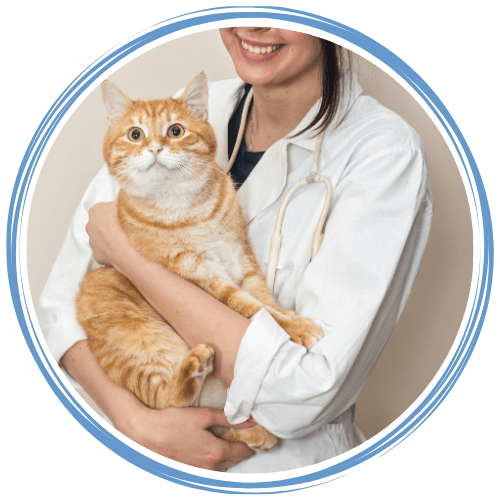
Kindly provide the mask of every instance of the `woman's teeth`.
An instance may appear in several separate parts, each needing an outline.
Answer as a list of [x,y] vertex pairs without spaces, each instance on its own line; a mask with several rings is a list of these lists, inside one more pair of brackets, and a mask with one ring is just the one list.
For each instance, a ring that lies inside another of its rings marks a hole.
[[249,45],[243,41],[241,41],[243,48],[248,51],[255,54],[261,54],[270,53],[275,51],[282,47],[284,45],[270,45],[266,47],[254,47]]

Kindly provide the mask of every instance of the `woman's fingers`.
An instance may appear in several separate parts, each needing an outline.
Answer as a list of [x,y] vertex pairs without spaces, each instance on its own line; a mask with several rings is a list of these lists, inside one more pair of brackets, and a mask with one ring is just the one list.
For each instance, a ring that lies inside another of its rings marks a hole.
[[257,424],[251,419],[250,419],[243,423],[234,425],[229,423],[226,416],[222,410],[218,410],[205,408],[206,412],[204,416],[205,420],[205,424],[206,428],[210,427],[217,426],[231,427],[237,429],[244,429],[252,427]]
[[219,439],[221,448],[221,459],[213,470],[224,472],[230,467],[235,465],[253,456],[255,452],[244,443],[240,442],[233,443]]
[[[224,472],[230,467],[253,456],[255,452],[243,442],[229,442],[214,436],[216,440],[216,464],[212,469],[217,471]],[[203,408],[200,413],[204,419],[204,424],[205,429],[218,426],[225,427],[231,427],[237,429],[242,429],[249,428],[257,424],[253,421],[249,421],[236,425],[229,424],[227,418],[222,410]]]

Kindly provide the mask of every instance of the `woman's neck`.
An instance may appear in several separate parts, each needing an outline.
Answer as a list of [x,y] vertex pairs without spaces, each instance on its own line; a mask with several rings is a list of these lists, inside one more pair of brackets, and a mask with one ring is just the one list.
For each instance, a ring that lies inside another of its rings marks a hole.
[[[252,135],[252,151],[264,151],[277,141],[294,130],[311,108],[321,96],[322,88],[319,73],[315,79],[311,78],[275,85],[254,86],[252,113],[252,118],[248,120],[246,139],[247,145]],[[253,121],[253,135],[251,132],[250,121]]]

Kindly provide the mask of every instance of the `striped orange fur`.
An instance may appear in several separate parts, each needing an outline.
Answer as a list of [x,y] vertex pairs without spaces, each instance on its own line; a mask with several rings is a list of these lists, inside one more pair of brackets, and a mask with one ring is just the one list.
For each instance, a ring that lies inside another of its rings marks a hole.
[[[175,273],[196,284],[221,301],[249,319],[264,306],[293,340],[309,348],[319,339],[321,332],[310,320],[279,308],[269,291],[246,237],[245,222],[232,181],[215,163],[216,141],[214,133],[207,120],[208,90],[206,79],[203,73],[193,79],[179,99],[131,101],[109,81],[101,85],[110,127],[104,139],[104,156],[110,172],[121,186],[118,198],[118,217],[133,246],[148,259],[159,262]],[[133,392],[143,403],[152,408],[201,405],[223,407],[226,389],[210,375],[213,368],[213,348],[204,344],[190,350],[184,342],[147,302],[129,280],[112,268],[103,267],[86,275],[76,299],[77,318],[87,333],[89,346],[101,367],[113,381]],[[276,438],[259,425],[243,431],[219,430],[219,435],[229,440],[246,442],[255,449],[272,450],[277,444]]]

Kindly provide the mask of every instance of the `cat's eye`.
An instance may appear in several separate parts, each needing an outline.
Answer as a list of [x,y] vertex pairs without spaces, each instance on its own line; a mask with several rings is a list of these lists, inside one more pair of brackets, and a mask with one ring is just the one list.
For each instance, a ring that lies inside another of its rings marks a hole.
[[183,136],[185,132],[184,128],[180,125],[179,124],[175,124],[171,126],[170,126],[167,132],[167,136],[171,138],[175,139],[179,138]]
[[127,135],[128,139],[132,142],[136,143],[140,142],[144,139],[145,135],[142,129],[141,129],[137,127],[132,127],[134,128],[130,129]]

